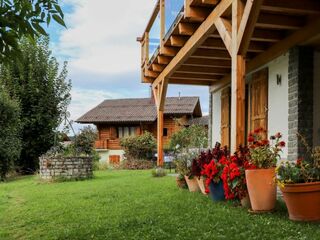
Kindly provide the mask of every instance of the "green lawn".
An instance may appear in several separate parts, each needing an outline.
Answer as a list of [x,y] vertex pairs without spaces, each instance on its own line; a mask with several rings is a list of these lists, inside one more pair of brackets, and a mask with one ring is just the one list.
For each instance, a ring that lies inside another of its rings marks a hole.
[[242,208],[223,203],[217,204],[199,193],[191,193],[185,190],[181,190],[176,187],[174,178],[169,176],[162,178],[152,178],[149,171],[106,171],[104,172],[96,172],[93,180],[88,181],[53,183],[47,184],[39,183],[36,177],[27,177],[0,185],[0,239],[64,239],[104,239],[108,240],[127,239],[249,239],[320,239],[320,224],[295,223],[287,219],[286,210],[283,204],[279,204],[277,212],[273,214],[252,215]]

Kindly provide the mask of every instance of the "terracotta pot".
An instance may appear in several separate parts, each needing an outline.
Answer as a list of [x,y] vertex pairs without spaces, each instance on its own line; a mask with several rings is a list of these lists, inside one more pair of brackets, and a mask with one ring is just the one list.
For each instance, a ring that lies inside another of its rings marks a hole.
[[195,177],[191,179],[190,180],[188,176],[185,176],[185,178],[188,188],[190,192],[196,192],[200,191],[200,190],[199,186]]
[[256,212],[263,211],[263,212],[267,211],[271,211],[275,208],[276,200],[276,185],[274,180],[275,178],[275,168],[268,169],[262,169],[246,170],[245,172],[248,191],[251,204],[252,210]]
[[185,179],[179,179],[177,176],[176,180],[177,186],[180,188],[187,188],[187,185]]
[[242,207],[247,208],[251,208],[251,205],[249,195],[245,195],[247,196],[245,197],[240,200],[241,204]]
[[320,182],[316,182],[312,183],[290,184],[285,184],[285,186],[280,188],[283,194],[284,199],[289,213],[289,219],[297,221],[320,221]]
[[201,175],[200,179],[199,177],[196,177],[196,180],[200,189],[200,190],[204,195],[208,195],[207,194],[205,191],[205,180]]

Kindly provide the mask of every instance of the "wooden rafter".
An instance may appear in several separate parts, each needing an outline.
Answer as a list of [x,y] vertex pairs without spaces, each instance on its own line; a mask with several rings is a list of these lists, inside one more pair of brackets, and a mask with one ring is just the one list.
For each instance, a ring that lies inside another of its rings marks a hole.
[[215,21],[215,25],[225,45],[225,46],[231,56],[231,31],[232,29],[230,20],[225,19],[221,17]]

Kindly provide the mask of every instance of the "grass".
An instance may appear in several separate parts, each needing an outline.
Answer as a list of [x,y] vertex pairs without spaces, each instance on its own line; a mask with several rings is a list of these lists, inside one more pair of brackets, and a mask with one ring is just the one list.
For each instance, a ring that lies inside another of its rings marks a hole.
[[39,183],[36,177],[25,177],[11,182],[0,184],[0,239],[64,239],[144,239],[247,239],[320,239],[320,224],[296,223],[288,220],[285,206],[280,203],[276,212],[272,214],[251,215],[246,210],[228,203],[214,203],[209,199],[199,193],[193,193],[176,188],[174,177],[153,178],[150,171],[106,171],[95,173],[95,179],[87,181],[52,183]]

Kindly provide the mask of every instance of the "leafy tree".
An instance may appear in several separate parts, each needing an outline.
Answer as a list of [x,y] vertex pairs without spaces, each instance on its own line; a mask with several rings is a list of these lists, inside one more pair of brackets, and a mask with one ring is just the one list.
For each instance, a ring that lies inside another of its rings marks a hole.
[[95,153],[94,148],[94,143],[98,136],[97,133],[92,127],[88,126],[89,127],[84,127],[76,137],[75,140],[74,146],[77,153],[84,153],[88,155],[92,155]]
[[208,141],[207,132],[206,128],[200,125],[193,125],[187,128],[183,128],[179,131],[173,134],[172,136],[169,144],[171,149],[173,149],[178,152],[185,151],[189,151],[189,149],[194,148],[198,149],[205,148],[207,147]]
[[10,171],[14,164],[14,162],[20,155],[21,146],[20,131],[21,126],[20,117],[20,109],[18,101],[12,99],[0,83],[0,146],[0,181],[4,180],[8,171]]
[[22,148],[21,157],[17,164],[25,171],[35,171],[38,167],[38,157],[49,149],[54,143],[55,130],[59,125],[70,101],[70,93],[71,85],[70,81],[66,81],[67,75],[66,62],[62,67],[59,73],[59,65],[56,59],[52,57],[48,46],[49,42],[48,38],[39,38],[35,44],[27,39],[21,40],[21,56],[19,62],[11,61],[2,67],[0,73],[0,77],[12,95],[19,99],[21,106],[21,119],[23,124],[22,135]]
[[129,159],[133,159],[137,160],[142,159],[146,159],[150,158],[151,155],[152,157],[152,152],[156,147],[156,141],[152,134],[150,132],[146,132],[142,135],[138,136],[132,136],[125,138],[121,139],[120,144],[125,150],[126,154],[126,155]]
[[60,25],[65,26],[64,19],[63,21],[64,15],[59,5],[59,0],[0,0],[0,62],[5,59],[14,57],[19,51],[19,40],[24,36],[34,40],[36,35],[47,35],[41,24],[45,24],[49,25],[52,19]]

